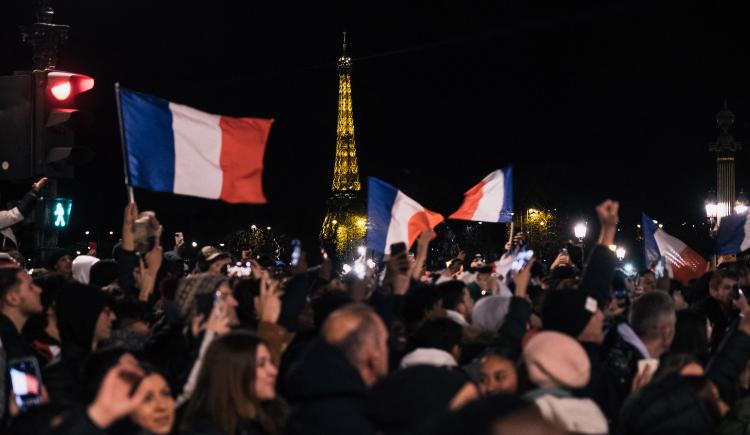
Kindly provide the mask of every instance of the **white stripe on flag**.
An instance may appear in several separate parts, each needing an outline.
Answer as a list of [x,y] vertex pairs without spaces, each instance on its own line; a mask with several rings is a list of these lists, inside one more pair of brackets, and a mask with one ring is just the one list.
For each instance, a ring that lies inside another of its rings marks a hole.
[[660,252],[661,256],[664,257],[669,264],[679,267],[687,266],[687,263],[683,260],[682,255],[683,251],[687,248],[686,244],[680,240],[670,235],[662,230],[658,230],[653,234]]
[[496,170],[483,180],[483,195],[473,216],[473,221],[479,221],[498,222],[500,217],[500,212],[502,209],[504,198],[504,175],[502,170]]
[[221,193],[223,176],[220,164],[222,134],[220,126],[220,116],[202,112],[187,106],[171,103],[169,107],[173,117],[173,125],[175,148],[175,168],[174,193],[209,198],[219,198]]
[[424,210],[422,206],[412,199],[400,191],[398,191],[391,210],[391,218],[386,239],[385,254],[390,254],[390,248],[391,244],[401,242],[406,243],[408,248],[408,227],[409,219],[417,213]]

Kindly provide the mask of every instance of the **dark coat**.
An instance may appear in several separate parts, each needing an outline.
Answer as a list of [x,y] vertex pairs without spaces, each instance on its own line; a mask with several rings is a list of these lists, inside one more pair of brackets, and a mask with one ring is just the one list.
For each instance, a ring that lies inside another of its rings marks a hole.
[[690,308],[698,313],[706,316],[712,325],[712,333],[709,339],[709,349],[711,354],[715,353],[725,336],[730,325],[738,315],[738,310],[728,310],[721,305],[717,300],[709,296],[694,305]]
[[610,424],[617,420],[618,414],[623,401],[622,391],[618,376],[607,365],[608,349],[601,344],[591,343],[580,343],[586,351],[590,361],[591,369],[590,381],[586,387],[573,391],[574,396],[584,398],[589,398],[595,402],[606,416]]
[[606,371],[607,382],[610,384],[610,388],[614,388],[614,392],[616,399],[615,404],[622,403],[630,393],[632,388],[632,382],[637,373],[638,367],[638,361],[643,358],[639,350],[629,343],[625,341],[619,333],[615,326],[609,332],[605,340],[606,352],[606,357],[604,371]]
[[372,425],[366,416],[366,401],[368,394],[368,389],[355,367],[350,364],[341,350],[318,338],[311,343],[302,358],[302,362],[291,370],[286,381],[286,387],[292,407],[292,411],[288,419],[284,433],[288,435],[307,434],[335,435],[340,434],[360,434],[365,435],[375,433]]
[[[208,420],[201,419],[194,423],[189,424],[187,429],[183,428],[180,435],[227,435]],[[264,435],[266,434],[259,423],[254,420],[244,420],[239,423],[233,435]]]

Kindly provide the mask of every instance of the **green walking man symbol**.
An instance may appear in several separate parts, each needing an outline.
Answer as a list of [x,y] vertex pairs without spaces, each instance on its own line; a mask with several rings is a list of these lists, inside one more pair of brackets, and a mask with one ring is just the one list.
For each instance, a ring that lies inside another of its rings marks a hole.
[[53,214],[57,217],[54,223],[54,226],[59,227],[63,227],[66,225],[65,218],[65,211],[61,203],[57,203]]

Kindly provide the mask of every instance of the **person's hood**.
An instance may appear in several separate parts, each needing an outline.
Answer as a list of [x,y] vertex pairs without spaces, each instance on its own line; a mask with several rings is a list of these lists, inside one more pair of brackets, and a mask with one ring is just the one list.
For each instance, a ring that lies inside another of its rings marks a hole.
[[63,348],[74,346],[90,352],[92,347],[93,340],[96,323],[103,308],[110,303],[110,297],[101,290],[78,283],[70,283],[61,290],[55,306],[59,331]]
[[509,309],[511,298],[498,295],[483,297],[475,305],[472,314],[472,324],[483,329],[493,331],[498,331],[503,324]]
[[467,322],[465,317],[460,313],[456,311],[452,310],[446,310],[446,317],[462,326],[468,326],[468,322]]
[[595,402],[586,398],[558,397],[551,395],[544,395],[534,400],[535,405],[540,411],[544,419],[552,423],[573,433],[599,435],[607,434],[609,430],[607,419]]
[[400,366],[401,368],[405,368],[420,365],[427,365],[439,367],[454,367],[458,365],[453,355],[443,350],[432,348],[419,348],[404,356],[401,361]]
[[293,401],[307,401],[325,397],[360,396],[366,395],[368,389],[357,370],[346,358],[341,350],[327,343],[321,338],[316,338],[310,344],[301,358],[300,362],[291,369],[286,379],[288,398]]
[[84,284],[90,284],[90,272],[93,265],[100,261],[98,258],[92,256],[86,255],[78,255],[72,262],[72,271],[73,279],[78,282]]

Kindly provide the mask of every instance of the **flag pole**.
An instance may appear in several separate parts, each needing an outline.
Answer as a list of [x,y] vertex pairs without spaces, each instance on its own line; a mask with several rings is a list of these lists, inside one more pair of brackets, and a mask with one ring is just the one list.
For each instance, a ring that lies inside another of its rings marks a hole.
[[123,162],[124,180],[129,203],[134,203],[135,201],[133,189],[129,182],[129,171],[127,147],[124,132],[122,116],[122,112],[120,98],[120,90],[119,81],[114,84],[116,100],[120,136],[121,140],[121,146]]

